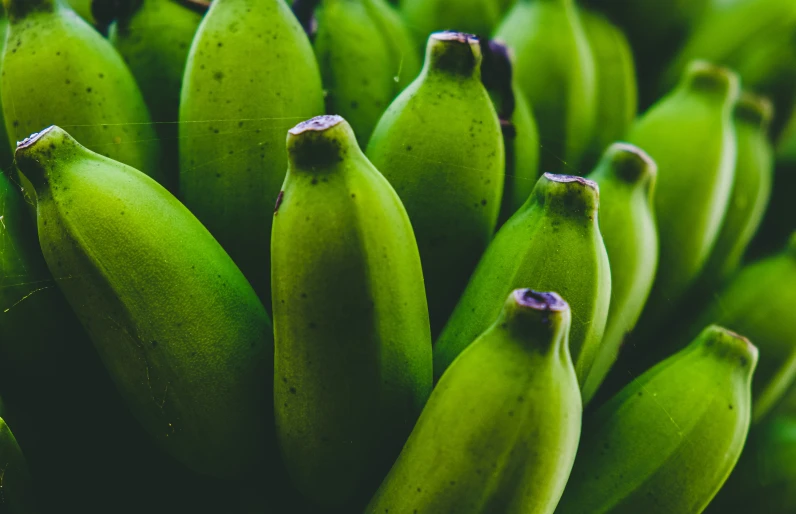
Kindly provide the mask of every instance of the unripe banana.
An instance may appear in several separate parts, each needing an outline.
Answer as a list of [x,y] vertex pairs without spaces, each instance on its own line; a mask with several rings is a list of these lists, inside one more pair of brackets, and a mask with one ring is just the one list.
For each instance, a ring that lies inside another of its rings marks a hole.
[[15,162],[36,188],[39,240],[48,266],[92,340],[105,365],[135,416],[160,446],[197,472],[220,477],[239,476],[260,460],[266,446],[272,354],[271,326],[264,308],[237,267],[196,218],[160,185],[136,170],[87,150],[59,127],[51,127],[19,143]]
[[617,514],[621,513],[680,514],[697,514],[702,512],[724,483],[739,457],[749,428],[751,405],[750,386],[758,355],[757,349],[745,338],[716,326],[709,326],[685,349],[640,376],[584,421],[583,434],[572,473],[556,513],[561,514]]
[[[10,144],[6,144],[9,140],[4,120],[2,104],[2,95],[0,95],[0,170],[11,170],[13,166],[13,155]],[[8,21],[2,4],[0,4],[0,63],[5,50],[5,46],[6,34],[8,26]]]
[[[161,182],[166,180],[165,170],[161,169],[159,142],[141,93],[123,60],[107,41],[60,0],[3,0],[9,16],[9,26],[0,82],[3,111],[11,147],[30,134],[54,123],[67,127],[77,140],[93,151],[136,168]],[[30,185],[22,182],[30,194]]]
[[350,123],[362,148],[366,147],[371,134],[381,116],[396,96],[417,76],[421,65],[419,55],[403,22],[391,6],[387,5],[385,0],[321,0],[315,12],[315,27],[313,45],[320,69],[326,94],[327,112],[341,115]]
[[309,40],[284,0],[214,0],[193,41],[184,77],[180,109],[180,164],[179,197],[218,240],[240,268],[267,307],[270,303],[270,240],[273,206],[284,180],[287,161],[284,145],[284,134],[298,122],[323,113],[323,95],[319,71]]
[[498,219],[505,173],[504,146],[498,117],[480,77],[481,53],[477,39],[461,33],[436,33],[429,38],[425,67],[418,78],[393,102],[376,127],[367,149],[368,158],[393,186],[401,199],[411,220],[422,260],[433,335],[437,333],[447,319],[493,233]]
[[400,8],[402,13],[415,37],[418,47],[422,48],[431,34],[437,31],[455,31],[473,34],[483,37],[488,37],[499,23],[506,8],[506,0],[400,0]]
[[501,43],[493,40],[481,40],[480,44],[483,57],[482,70],[482,80],[489,93],[499,117],[504,140],[505,158],[505,176],[499,224],[504,223],[524,204],[538,179],[539,157],[539,138],[538,129],[531,108],[514,79],[513,65],[509,49]]
[[420,260],[409,219],[395,191],[360,151],[351,128],[340,116],[324,116],[304,122],[291,130],[288,137],[289,168],[275,214],[272,242],[272,276],[276,357],[274,378],[277,434],[288,470],[299,491],[322,507],[360,509],[394,460],[427,399],[432,385],[431,339]]
[[454,362],[438,383],[397,461],[366,510],[366,514],[398,513],[515,514],[552,514],[569,475],[580,435],[581,404],[577,381],[567,344],[571,313],[568,306],[556,293],[539,293],[526,289],[512,291],[496,320]]
[[123,57],[139,86],[156,126],[158,136],[163,146],[164,162],[169,170],[174,170],[174,175],[169,177],[168,189],[176,190],[178,162],[178,116],[181,86],[190,46],[203,15],[200,1],[189,2],[180,0],[110,0],[117,21],[110,26],[109,39]]
[[516,54],[515,72],[519,86],[532,106],[539,127],[542,150],[541,167],[544,172],[571,172],[577,168],[593,139],[597,112],[597,82],[594,58],[574,0],[519,0],[496,31],[495,38],[505,42]]
[[659,171],[655,194],[655,209],[660,241],[660,258],[655,284],[640,324],[648,331],[652,331],[675,307],[702,271],[718,236],[727,209],[733,182],[736,157],[735,131],[732,120],[733,109],[739,93],[738,77],[732,71],[697,60],[688,69],[677,88],[661,100],[641,117],[630,130],[627,141],[643,149],[657,163]]
[[690,336],[706,323],[716,323],[749,336],[760,349],[761,358],[753,383],[753,415],[755,421],[760,420],[777,402],[796,378],[796,322],[792,315],[792,307],[796,300],[796,234],[794,234],[786,248],[774,255],[744,267],[715,297],[699,316],[691,328]]
[[654,187],[658,168],[648,155],[638,148],[624,143],[616,143],[608,149],[598,166],[588,177],[599,185],[600,195],[600,211],[599,216],[600,230],[610,262],[611,280],[611,303],[604,335],[596,358],[585,384],[583,392],[584,403],[588,403],[599,387],[617,358],[619,350],[627,334],[632,331],[642,311],[652,287],[658,261],[658,242],[656,222],[653,211]]
[[581,12],[583,24],[594,57],[596,69],[597,110],[594,137],[587,156],[587,162],[596,162],[612,143],[622,139],[636,117],[638,97],[635,69],[632,50],[623,32],[604,16],[594,11],[584,9]]
[[34,497],[31,477],[26,460],[12,432],[4,420],[0,417],[0,463],[2,463],[2,471],[0,485],[0,512],[7,514],[33,514],[38,512]]
[[699,283],[703,295],[707,296],[740,268],[741,262],[748,245],[760,225],[770,198],[774,163],[773,148],[768,138],[768,130],[772,117],[772,105],[767,99],[747,93],[742,95],[735,108],[734,117],[737,151],[734,182],[727,212],[722,224],[721,229]]
[[607,255],[598,224],[599,193],[597,183],[579,177],[543,174],[526,203],[499,231],[476,268],[464,293],[434,347],[434,362],[435,378],[439,377],[465,348],[494,321],[510,291],[524,284],[536,290],[559,291],[572,308],[573,320],[569,342],[576,373],[582,388],[598,352],[606,324],[611,296],[611,277]]

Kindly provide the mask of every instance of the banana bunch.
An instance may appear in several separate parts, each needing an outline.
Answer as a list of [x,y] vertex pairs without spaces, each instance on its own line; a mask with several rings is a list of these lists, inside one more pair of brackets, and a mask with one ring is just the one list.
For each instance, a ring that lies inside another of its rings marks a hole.
[[796,508],[796,381],[796,229],[792,198],[796,182],[796,15],[792,0],[605,1],[515,0],[3,0],[0,21],[0,514],[46,514],[73,505],[92,513],[357,514],[691,514],[754,511],[789,514]]

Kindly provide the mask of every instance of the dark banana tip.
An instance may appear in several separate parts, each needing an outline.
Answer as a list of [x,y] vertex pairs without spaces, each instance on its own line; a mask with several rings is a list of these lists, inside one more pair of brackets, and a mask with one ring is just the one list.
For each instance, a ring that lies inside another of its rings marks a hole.
[[460,32],[446,31],[431,34],[428,40],[426,55],[426,70],[431,71],[437,71],[460,75],[469,76],[480,71],[482,57],[479,40],[476,36]]
[[608,165],[615,175],[622,180],[628,183],[634,184],[653,179],[657,176],[657,166],[654,160],[645,152],[640,148],[631,144],[622,142],[618,142],[611,145],[605,153],[603,157],[603,165]]
[[516,106],[513,89],[513,68],[510,48],[498,40],[480,39],[480,48],[482,56],[481,75],[483,84],[488,90],[496,93],[500,99],[500,110],[498,114],[502,122],[510,122]]
[[537,183],[532,195],[538,205],[542,206],[549,212],[561,216],[579,218],[589,222],[596,222],[599,205],[599,185],[592,180],[577,176],[563,175],[544,173]]
[[356,147],[355,137],[352,129],[345,119],[336,115],[325,115],[313,118],[297,125],[288,131],[287,143],[288,155],[294,169],[306,169],[315,170],[319,168],[329,168],[344,160],[350,149]]
[[758,349],[745,337],[725,328],[715,325],[710,325],[698,336],[697,341],[701,345],[704,350],[721,359],[728,359],[736,363],[742,368],[753,371],[756,366],[758,359]]
[[774,107],[771,101],[766,97],[758,95],[745,91],[741,95],[735,106],[734,116],[737,120],[760,128],[763,132],[767,132],[769,126],[774,116]]
[[512,292],[514,299],[519,306],[539,311],[552,312],[562,312],[568,309],[569,305],[555,292],[538,292],[531,289],[517,289]]
[[59,127],[53,125],[17,143],[17,147],[15,151],[15,161],[18,168],[31,182],[37,190],[46,182],[46,175],[55,165],[67,159],[70,153],[79,148],[79,144],[65,131]]
[[701,90],[715,92],[734,99],[737,98],[740,92],[740,79],[738,74],[730,68],[722,66],[703,60],[695,60],[689,64],[683,76],[684,85],[691,89]]

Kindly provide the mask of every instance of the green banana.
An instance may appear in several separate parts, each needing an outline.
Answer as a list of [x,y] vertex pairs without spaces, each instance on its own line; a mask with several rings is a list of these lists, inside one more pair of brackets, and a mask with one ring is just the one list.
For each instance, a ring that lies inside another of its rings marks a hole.
[[697,318],[691,329],[691,334],[706,323],[717,323],[749,336],[761,350],[761,359],[753,383],[753,416],[755,421],[760,420],[777,402],[796,378],[796,325],[791,314],[793,304],[796,300],[796,234],[794,234],[786,248],[774,255],[746,266],[721,290]]
[[647,152],[657,164],[660,172],[656,185],[655,209],[660,241],[660,259],[654,286],[640,323],[649,332],[668,315],[683,297],[703,270],[719,234],[732,189],[736,156],[735,132],[732,120],[733,109],[740,90],[737,75],[730,70],[702,61],[695,61],[689,67],[677,88],[663,98],[637,121],[631,129],[626,140]]
[[287,169],[287,159],[284,148],[284,134],[298,122],[323,113],[323,95],[319,71],[309,40],[284,0],[214,0],[193,41],[185,71],[180,107],[179,143],[180,161],[179,197],[222,245],[240,268],[268,308],[271,301],[269,251],[272,211]]
[[496,31],[495,38],[504,41],[516,54],[515,72],[519,86],[532,106],[539,127],[542,150],[541,163],[543,172],[570,172],[577,169],[594,136],[597,111],[597,81],[594,57],[574,0],[519,0]]
[[539,167],[539,137],[537,125],[530,106],[515,81],[509,49],[499,41],[480,39],[482,58],[482,80],[489,93],[499,117],[504,140],[505,158],[505,175],[499,224],[501,225],[513,215],[526,201],[538,179]]
[[699,283],[705,297],[739,269],[747,246],[757,231],[767,207],[771,191],[774,161],[772,144],[768,140],[768,129],[772,116],[772,105],[767,99],[747,93],[742,95],[735,108],[734,115],[737,144],[737,158],[734,181],[728,209],[716,242]]
[[653,210],[655,180],[657,175],[657,167],[650,157],[639,148],[623,143],[614,143],[606,152],[598,166],[588,177],[598,184],[600,192],[600,230],[610,262],[611,276],[611,302],[604,335],[598,352],[583,389],[584,404],[590,401],[616,360],[621,346],[628,333],[632,331],[642,311],[652,287],[658,262],[658,242],[656,222]]
[[[157,132],[163,147],[164,161],[170,170],[178,170],[178,116],[181,86],[190,46],[203,15],[198,1],[190,2],[177,0],[110,0],[115,12],[113,18],[117,21],[110,26],[109,38],[129,67],[139,86],[156,126]],[[168,188],[175,191],[177,176],[176,172],[169,180]]]
[[0,474],[0,512],[7,514],[32,514],[37,512],[36,504],[33,492],[32,481],[26,460],[14,435],[4,420],[0,417],[0,463],[2,463],[2,474]]
[[162,448],[199,473],[222,477],[240,476],[259,460],[266,446],[271,364],[271,326],[264,308],[237,267],[196,218],[161,186],[139,171],[87,150],[59,127],[51,127],[21,142],[16,151],[16,163],[36,189],[39,240],[49,269],[90,336],[105,365],[134,415]]
[[286,464],[296,487],[316,504],[331,509],[349,506],[372,494],[398,453],[432,388],[431,338],[419,255],[408,216],[394,190],[358,148],[351,126],[339,116],[324,116],[299,124],[288,133],[289,169],[276,207],[272,240],[272,273],[275,339],[275,396],[277,435]]
[[556,514],[610,514],[646,512],[652,514],[697,514],[702,512],[724,483],[739,457],[749,428],[751,405],[750,386],[758,355],[757,349],[745,338],[716,326],[709,326],[686,349],[657,365],[636,379],[584,421],[583,435],[572,472]]
[[[10,145],[5,143],[9,140],[4,120],[1,94],[0,96],[0,170],[12,169],[13,165],[13,156]],[[0,69],[2,66],[2,57],[4,54],[6,34],[8,27],[8,20],[5,14],[5,10],[0,2]]]
[[410,29],[413,33],[418,47],[422,48],[428,38],[433,32],[449,30],[478,35],[480,37],[488,37],[499,23],[506,8],[506,0],[400,0],[400,9]]
[[361,147],[365,148],[372,132],[380,118],[391,102],[419,73],[421,64],[419,54],[403,21],[394,9],[383,0],[314,0],[320,5],[314,10],[315,24],[313,43],[326,93],[327,112],[338,114],[345,118],[353,128]]
[[404,204],[413,226],[422,261],[433,335],[437,333],[447,319],[467,281],[493,234],[499,216],[505,171],[504,146],[498,117],[480,77],[481,54],[478,40],[466,34],[447,32],[433,34],[429,39],[425,66],[419,77],[393,102],[376,127],[367,149],[368,158],[393,186]]
[[[160,163],[160,144],[142,96],[131,73],[111,44],[59,0],[3,0],[9,16],[8,41],[3,58],[0,86],[5,123],[11,147],[28,135],[52,124],[58,124],[68,128],[76,139],[91,150],[136,168],[162,183],[168,178]],[[31,192],[31,186],[23,182],[27,192]]]
[[560,497],[573,463],[580,434],[581,404],[576,377],[567,344],[571,315],[568,305],[555,293],[539,293],[526,289],[512,292],[494,323],[458,357],[438,383],[398,459],[366,510],[366,514],[398,513],[515,514],[552,514]]
[[526,203],[500,230],[480,261],[451,317],[434,346],[434,362],[435,378],[440,377],[456,358],[497,317],[507,293],[523,284],[537,290],[558,291],[572,308],[573,320],[569,343],[577,376],[582,388],[598,353],[605,327],[611,298],[611,277],[608,258],[598,224],[599,193],[597,183],[578,177],[546,174],[540,178]]
[[597,109],[594,136],[587,158],[587,162],[596,162],[610,144],[623,138],[636,117],[638,98],[635,69],[632,50],[623,32],[606,17],[595,11],[584,9],[581,13],[584,28],[590,44],[596,64],[597,96]]

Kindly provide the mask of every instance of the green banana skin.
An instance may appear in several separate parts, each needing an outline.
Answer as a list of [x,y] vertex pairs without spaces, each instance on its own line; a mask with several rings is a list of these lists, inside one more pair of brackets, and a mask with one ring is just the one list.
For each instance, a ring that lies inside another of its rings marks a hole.
[[324,113],[323,95],[319,71],[309,40],[284,0],[214,0],[195,37],[188,57],[181,96],[179,136],[180,166],[179,197],[221,244],[240,268],[267,307],[270,303],[270,237],[273,206],[284,180],[287,162],[284,146],[284,134],[298,122]]
[[572,308],[573,319],[569,342],[576,373],[582,388],[598,353],[605,327],[611,298],[611,275],[608,258],[598,224],[599,193],[597,183],[579,177],[556,175],[545,173],[539,180],[527,202],[500,230],[480,261],[451,317],[434,346],[434,364],[435,378],[439,378],[461,352],[492,323],[499,313],[507,293],[523,284],[537,290],[559,291]]
[[774,150],[768,138],[768,130],[773,114],[773,107],[768,100],[746,92],[740,99],[735,108],[734,115],[737,143],[737,157],[733,187],[727,212],[718,237],[699,284],[705,296],[718,287],[740,268],[746,249],[760,225],[771,195],[774,161]]
[[[160,182],[166,182],[166,172],[161,167],[159,142],[146,105],[132,75],[111,44],[59,0],[2,0],[10,17],[0,83],[3,111],[10,147],[34,132],[53,124],[67,126],[76,139],[91,150],[140,170]],[[32,187],[22,181],[27,193],[32,193]]]
[[530,106],[514,79],[513,68],[509,49],[500,42],[480,39],[483,58],[482,69],[482,80],[489,93],[499,117],[504,140],[505,158],[505,175],[499,224],[505,223],[526,201],[538,179],[539,169],[539,141],[538,128]]
[[493,234],[500,210],[505,171],[504,146],[498,117],[480,77],[481,54],[478,41],[473,37],[458,33],[436,33],[429,38],[425,67],[418,78],[396,98],[378,124],[368,145],[367,156],[397,191],[410,217],[421,256],[433,334],[437,334],[444,324]]
[[796,235],[794,235],[786,248],[773,255],[744,267],[726,286],[717,293],[711,303],[705,307],[692,326],[691,333],[695,332],[702,323],[717,323],[744,334],[753,339],[761,351],[761,357],[753,383],[753,418],[756,423],[776,404],[796,377],[796,326],[791,315],[792,306],[796,299]]
[[2,462],[2,493],[0,497],[0,511],[4,514],[33,514],[38,512],[33,492],[32,481],[26,460],[14,435],[4,420],[0,417],[0,462]]
[[315,12],[316,29],[313,44],[326,93],[327,112],[342,115],[352,127],[362,148],[366,148],[370,136],[383,113],[398,94],[418,75],[421,66],[420,57],[402,20],[384,0],[321,0]]
[[[109,39],[124,59],[137,82],[156,126],[158,136],[163,146],[164,166],[170,170],[178,170],[178,117],[181,87],[189,50],[194,36],[204,14],[196,7],[189,7],[189,3],[183,0],[126,0],[112,3],[117,10],[116,21],[110,26]],[[170,183],[165,184],[169,190],[176,190],[177,172],[169,177]],[[198,2],[190,5],[198,6]]]
[[580,434],[581,404],[577,381],[567,343],[571,317],[569,306],[556,293],[539,293],[526,289],[512,291],[495,322],[457,358],[438,383],[398,459],[366,510],[365,514],[380,514],[385,512],[429,514],[445,513],[470,514],[552,514],[561,495],[574,459]]
[[[10,146],[5,143],[9,140],[3,116],[2,99],[0,96],[0,170],[11,170],[13,167],[13,154]],[[2,68],[2,57],[4,54],[6,35],[8,25],[8,21],[2,4],[0,4],[0,71]]]
[[505,0],[401,0],[399,3],[401,12],[409,28],[413,33],[417,47],[422,48],[431,34],[438,31],[454,31],[478,35],[480,37],[488,37],[498,25],[505,10]]
[[724,483],[737,461],[745,441],[751,417],[751,381],[758,355],[757,349],[745,338],[716,326],[709,326],[687,348],[657,365],[636,379],[584,421],[583,434],[572,473],[556,513],[561,514],[606,513],[697,514],[702,512]]
[[594,60],[575,0],[519,0],[496,30],[495,38],[505,42],[513,50],[516,57],[515,73],[520,88],[532,106],[539,127],[542,150],[541,169],[546,172],[577,174],[578,167],[594,136],[597,111],[597,79]]
[[289,167],[274,219],[272,242],[272,272],[275,342],[274,396],[278,440],[288,469],[297,488],[314,503],[325,508],[347,508],[348,513],[361,508],[392,464],[428,397],[432,386],[431,338],[420,258],[409,219],[395,191],[359,149],[350,125],[338,116],[324,116],[304,122],[290,131],[288,138]]
[[657,163],[660,173],[656,184],[655,208],[660,244],[660,258],[655,284],[639,325],[646,332],[652,332],[671,312],[702,272],[720,232],[732,190],[736,157],[736,139],[732,115],[739,92],[738,78],[732,71],[703,61],[694,61],[684,75],[678,87],[647,111],[632,127],[626,139],[630,143],[644,150]]
[[39,241],[49,269],[92,340],[105,365],[136,418],[163,449],[198,473],[226,478],[243,475],[262,458],[266,446],[272,348],[271,325],[264,308],[237,267],[196,218],[160,185],[136,170],[89,151],[58,127],[51,127],[21,142],[15,154],[19,168],[36,187]]
[[591,147],[586,157],[586,162],[596,162],[611,144],[622,139],[636,117],[638,97],[635,68],[632,50],[623,32],[606,17],[595,11],[582,9],[581,18],[595,60],[597,87],[597,109],[594,136]]
[[652,287],[658,263],[658,246],[657,228],[653,207],[655,182],[657,175],[657,167],[650,157],[639,148],[623,143],[615,143],[609,147],[598,166],[588,177],[598,184],[600,192],[600,230],[610,262],[611,274],[611,303],[604,335],[596,358],[583,389],[584,405],[590,401],[616,360],[621,346],[625,338],[633,329],[641,314]]

